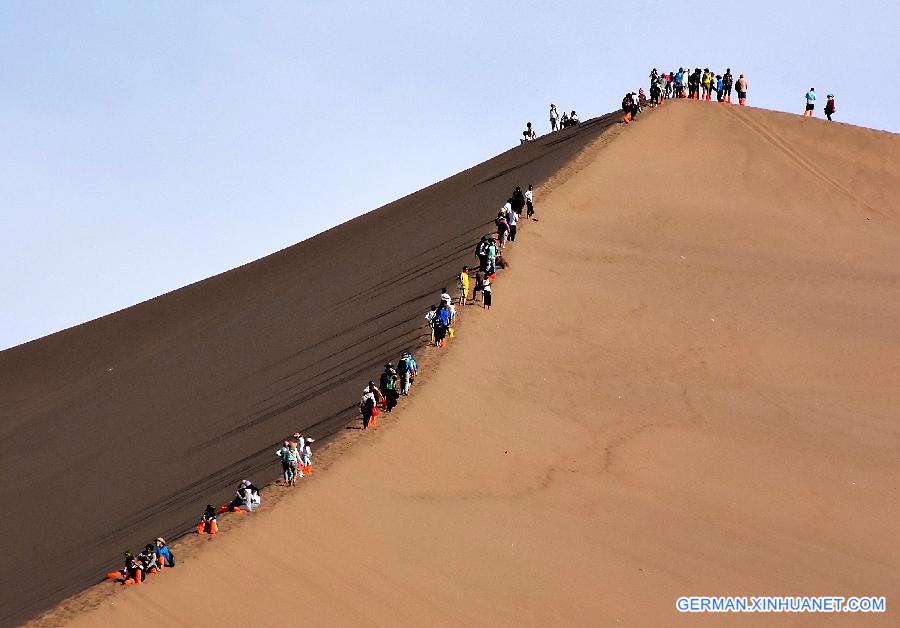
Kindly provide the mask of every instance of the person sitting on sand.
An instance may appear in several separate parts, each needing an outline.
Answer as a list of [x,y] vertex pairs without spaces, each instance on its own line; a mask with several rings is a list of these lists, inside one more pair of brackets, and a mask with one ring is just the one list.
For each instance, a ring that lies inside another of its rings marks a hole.
[[569,118],[569,124],[572,125],[576,125],[580,123],[580,121],[577,113],[573,110],[570,115]]
[[532,127],[532,123],[528,121],[526,128],[523,132],[523,138],[520,143],[526,143],[532,141],[536,138],[536,134]]
[[560,119],[560,129],[564,129],[568,127],[569,126],[568,115],[564,110]]
[[138,584],[142,583],[145,579],[145,575],[142,564],[132,552],[128,551],[125,554],[125,578],[123,584],[127,585]]
[[174,553],[171,551],[163,537],[158,537],[155,541],[157,557],[157,561],[160,568],[175,567],[176,562]]
[[198,534],[207,534],[212,535],[218,533],[217,516],[216,508],[212,504],[208,504],[198,525],[197,530]]
[[122,570],[107,573],[105,578],[115,580],[121,580],[123,584],[133,584],[140,583],[143,579],[143,575],[141,565],[134,555],[131,551],[124,551],[124,565]]
[[153,544],[147,544],[144,550],[138,554],[138,560],[140,560],[143,566],[144,573],[149,574],[156,574],[159,570],[156,550]]
[[252,483],[247,480],[242,480],[236,492],[235,496],[229,504],[223,509],[232,512],[244,511],[249,512],[253,509],[252,498]]

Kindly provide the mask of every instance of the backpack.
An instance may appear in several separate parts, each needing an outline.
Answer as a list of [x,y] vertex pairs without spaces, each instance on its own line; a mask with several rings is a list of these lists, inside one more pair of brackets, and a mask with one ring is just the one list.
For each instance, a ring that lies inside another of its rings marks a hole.
[[633,101],[631,95],[632,94],[628,94],[623,98],[622,103],[622,109],[628,109],[632,107],[633,105]]

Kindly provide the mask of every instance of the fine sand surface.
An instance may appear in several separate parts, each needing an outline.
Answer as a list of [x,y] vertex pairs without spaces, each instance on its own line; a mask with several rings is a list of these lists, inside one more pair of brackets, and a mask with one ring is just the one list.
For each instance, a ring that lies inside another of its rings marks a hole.
[[[539,223],[529,223],[510,254],[513,266],[497,279],[494,310],[466,310],[458,336],[394,419],[275,506],[216,539],[177,569],[73,619],[75,626],[284,625],[285,618],[310,625],[506,626],[759,624],[800,625],[895,624],[900,555],[896,529],[900,516],[900,333],[900,138],[890,134],[713,103],[669,104],[592,146],[549,195],[538,195]],[[675,599],[683,595],[887,595],[887,615],[682,616],[675,611]]]
[[0,523],[0,626],[22,621],[94,582],[120,561],[123,549],[134,549],[159,535],[169,537],[194,525],[207,502],[222,503],[245,476],[261,484],[279,475],[273,446],[298,428],[318,438],[340,430],[354,416],[362,385],[405,348],[416,347],[425,337],[423,316],[441,285],[471,259],[471,250],[515,185],[533,184],[553,174],[615,121],[608,116],[512,150],[464,172],[267,258],[104,318],[0,353],[0,471],[9,499]]

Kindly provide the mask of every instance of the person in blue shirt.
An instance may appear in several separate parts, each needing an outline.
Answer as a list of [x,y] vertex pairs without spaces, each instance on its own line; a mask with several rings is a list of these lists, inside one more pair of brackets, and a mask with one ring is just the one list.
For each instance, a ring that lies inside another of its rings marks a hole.
[[724,84],[723,79],[721,75],[716,75],[716,85],[715,87],[717,95],[717,102],[724,102]]
[[155,539],[156,551],[160,568],[170,567],[174,567],[176,563],[174,554],[168,547],[164,538],[160,537]]
[[683,93],[681,89],[682,82],[683,76],[683,68],[679,68],[678,72],[676,73],[674,78],[675,84],[675,98],[683,97]]
[[806,108],[804,113],[804,117],[808,116],[808,117],[812,118],[814,109],[816,96],[815,94],[815,90],[812,86],[806,94]]
[[398,370],[401,381],[401,395],[408,396],[413,379],[417,374],[417,365],[410,352],[404,352],[398,364]]
[[433,322],[434,328],[435,345],[442,347],[446,344],[446,338],[448,329],[450,325],[450,313],[443,303],[442,303],[438,309]]

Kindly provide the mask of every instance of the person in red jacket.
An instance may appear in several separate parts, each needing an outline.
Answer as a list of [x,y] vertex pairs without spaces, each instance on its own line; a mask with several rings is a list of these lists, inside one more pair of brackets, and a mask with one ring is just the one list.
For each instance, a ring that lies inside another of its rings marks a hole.
[[828,120],[828,121],[832,121],[832,116],[836,111],[834,95],[829,93],[827,96],[827,100],[824,112]]

